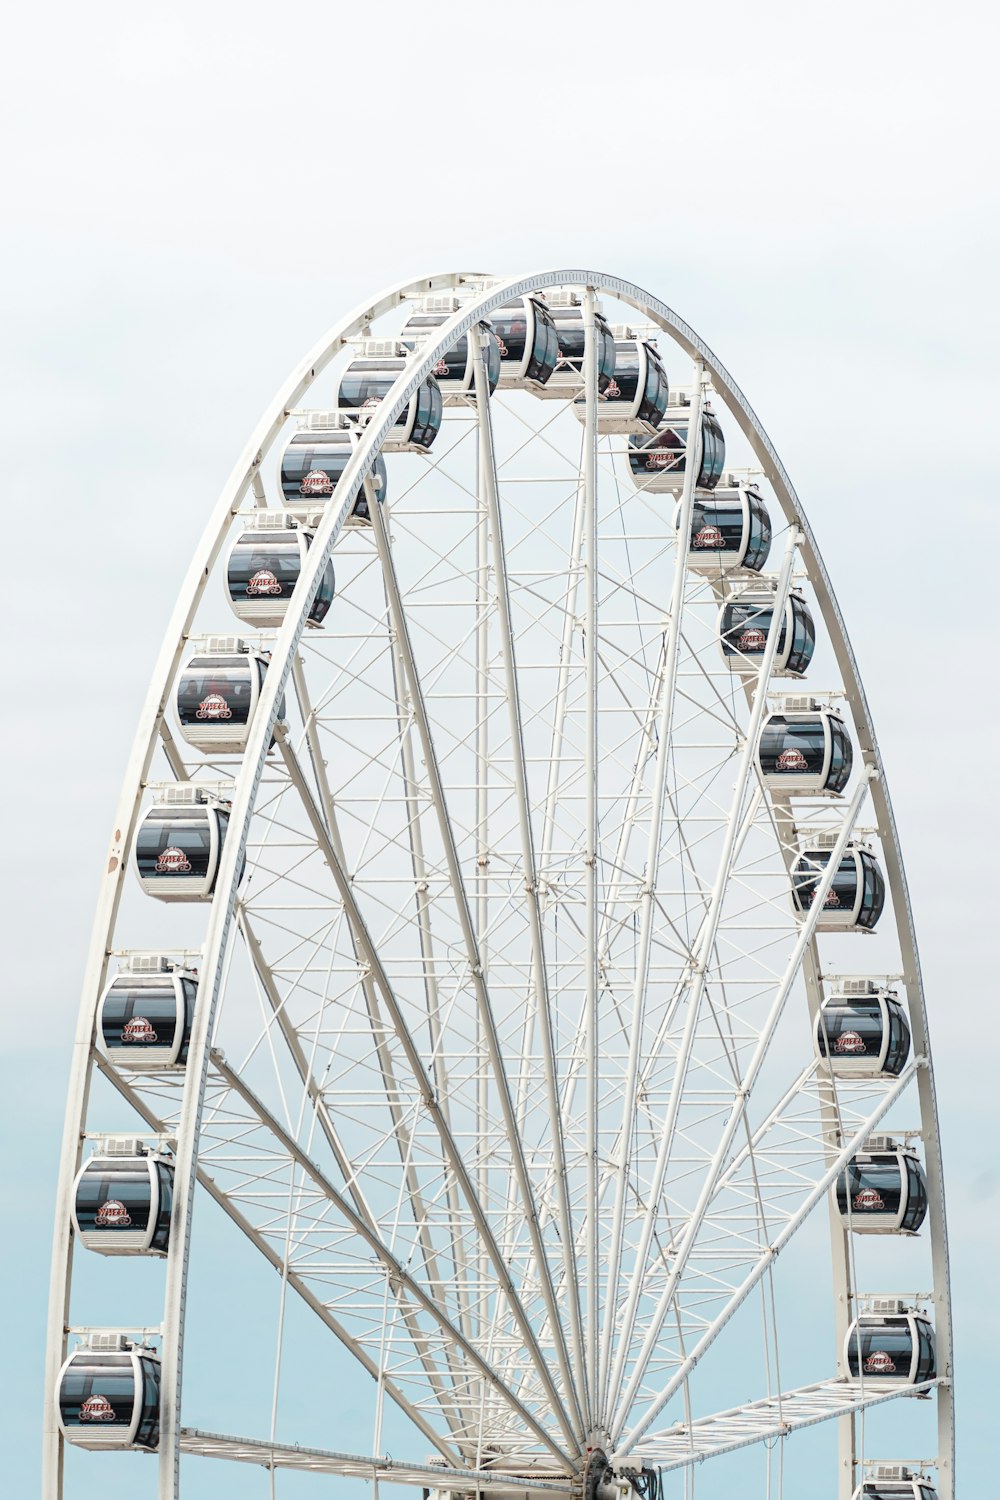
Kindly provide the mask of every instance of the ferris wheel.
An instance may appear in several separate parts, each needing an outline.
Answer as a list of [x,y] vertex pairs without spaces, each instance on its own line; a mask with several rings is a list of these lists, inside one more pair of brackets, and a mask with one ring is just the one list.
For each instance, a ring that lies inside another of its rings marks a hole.
[[713,1492],[711,1460],[760,1455],[759,1494],[781,1496],[784,1452],[802,1429],[827,1426],[811,1491],[845,1500],[953,1500],[953,1444],[948,1254],[933,1074],[914,931],[885,777],[851,647],[809,524],[765,431],[721,363],[669,307],[623,279],[571,269],[504,279],[455,272],[397,286],[337,324],[278,391],[237,464],[192,560],[152,677],[107,851],[75,1042],[55,1226],[44,1419],[45,1500],[129,1484],[133,1493],[274,1495],[306,1473],[410,1484],[443,1499],[496,1492],[595,1500]]

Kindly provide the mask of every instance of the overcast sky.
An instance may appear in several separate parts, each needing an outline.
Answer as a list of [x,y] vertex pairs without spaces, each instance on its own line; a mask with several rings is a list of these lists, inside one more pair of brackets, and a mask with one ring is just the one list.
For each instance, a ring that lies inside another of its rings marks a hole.
[[998,232],[995,8],[984,3],[731,3],[684,7],[643,3],[266,5],[253,3],[149,8],[121,4],[21,6],[6,19],[0,81],[4,126],[3,465],[8,567],[7,963],[2,1098],[9,1174],[0,1197],[12,1372],[0,1377],[5,1477],[14,1495],[34,1493],[51,1211],[68,1055],[101,857],[136,716],[179,580],[209,509],[259,412],[287,370],[333,320],[386,283],[431,269],[535,270],[559,262],[605,269],[647,286],[691,322],[734,373],[776,442],[817,530],[862,667],[894,792],[924,958],[938,1075],[955,1258],[961,1478],[971,1494],[992,1477],[999,1182],[996,1154],[995,769],[998,763],[993,590],[997,554]]

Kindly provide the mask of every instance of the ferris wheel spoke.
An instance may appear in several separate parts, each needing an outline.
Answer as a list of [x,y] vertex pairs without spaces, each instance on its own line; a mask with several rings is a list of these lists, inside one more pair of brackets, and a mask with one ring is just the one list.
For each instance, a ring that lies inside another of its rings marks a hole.
[[478,1230],[484,1241],[516,1324],[570,1445],[574,1442],[573,1429],[554,1383],[534,1329],[511,1278],[510,1271],[498,1245],[485,1210],[476,1193],[467,1165],[444,1119],[434,1086],[424,1067],[420,1051],[404,1017],[387,974],[357,904],[352,885],[328,833],[310,788],[284,733],[276,736],[292,781],[298,791],[334,879],[363,956],[378,987],[426,1109],[437,1130],[448,1168],[454,1173]]
[[[657,1417],[732,1318],[818,1204],[823,1201],[844,1168],[913,1079],[918,1067],[912,1063],[881,1095],[871,1111],[850,1123],[850,1134],[841,1138],[837,1152],[822,1138],[813,1146],[823,1170],[807,1184],[804,1178],[805,1165],[799,1160],[793,1170],[784,1165],[779,1145],[774,1162],[775,1169],[769,1175],[771,1201],[784,1224],[772,1237],[762,1224],[760,1236],[751,1235],[742,1222],[745,1210],[742,1202],[705,1220],[710,1246],[708,1254],[713,1267],[724,1259],[730,1277],[743,1259],[750,1262],[744,1278],[738,1284],[687,1355],[682,1357],[674,1373],[641,1415],[635,1430],[645,1430]],[[743,1154],[743,1161],[768,1161],[766,1130],[757,1133],[755,1145]],[[746,1189],[747,1201],[760,1206],[760,1187],[751,1182]],[[630,1434],[619,1443],[620,1452],[632,1447]],[[675,1246],[665,1246],[665,1257],[672,1260]],[[731,1246],[724,1241],[727,1233],[738,1242]],[[688,1257],[689,1266],[698,1259],[696,1250]],[[727,1216],[737,1221],[735,1229],[728,1226]],[[727,1177],[731,1184],[736,1173],[730,1172]],[[683,1276],[677,1290],[684,1290]],[[719,1280],[717,1269],[710,1273]]]
[[438,1298],[417,1281],[386,1243],[380,1232],[371,1230],[346,1197],[331,1183],[266,1106],[217,1053],[213,1058],[214,1069],[229,1089],[238,1096],[271,1135],[284,1153],[335,1208],[354,1233],[375,1255],[388,1275],[397,1281],[438,1327],[440,1335],[451,1340],[496,1393],[569,1472],[572,1467],[569,1455],[560,1447],[532,1413],[505,1384],[441,1306]]
[[508,579],[484,351],[481,339],[474,353],[476,400],[480,439],[479,470],[492,542],[498,619],[518,816],[522,871],[531,942],[532,1000],[541,1047],[553,1165],[552,1170],[560,1237],[563,1251],[564,1298],[576,1371],[576,1389],[586,1392],[585,1346],[580,1316],[579,1286],[573,1249],[574,1231],[568,1193],[566,1164],[546,958],[540,903],[540,882],[534,844]]
[[[540,1232],[538,1213],[494,1017],[480,959],[467,891],[463,880],[432,736],[426,702],[417,669],[388,535],[379,506],[373,512],[373,526],[389,598],[390,614],[407,678],[413,710],[420,737],[449,878],[466,952],[510,1153],[513,1173],[517,1181],[531,1241],[537,1274],[548,1317],[564,1391],[576,1415],[576,1432],[582,1428],[582,1415],[578,1404],[579,1396],[571,1372],[565,1334],[555,1298],[551,1269]],[[580,1441],[554,1385],[550,1392],[565,1435],[570,1444]],[[491,1231],[488,1237],[499,1275],[508,1276]],[[518,1314],[518,1322],[540,1356],[527,1320]],[[543,1360],[539,1370],[546,1384],[551,1386],[551,1377]]]
[[[315,1077],[296,1030],[291,1023],[260,945],[251,927],[245,911],[240,909],[236,915],[254,966],[314,1111],[316,1119],[333,1155],[355,1208],[372,1234],[379,1232],[376,1220],[365,1198],[356,1165],[341,1140],[319,1080]],[[382,1047],[380,1058],[395,1138],[399,1149],[407,1194],[428,1286],[442,1287],[447,1284],[441,1273],[429,1229],[429,1215],[425,1209],[420,1179],[412,1161],[409,1134],[406,1130],[388,1049]],[[449,1402],[443,1399],[445,1387],[437,1370],[423,1349],[415,1317],[401,1296],[399,1302],[401,1317],[446,1416],[450,1416]],[[458,1379],[459,1371],[449,1346],[445,1345],[444,1357],[453,1381]],[[370,1010],[374,1028],[380,1018]]]
[[749,1445],[767,1442],[820,1422],[832,1420],[890,1401],[914,1396],[930,1390],[942,1382],[936,1379],[901,1389],[874,1389],[844,1380],[831,1380],[803,1387],[683,1424],[679,1423],[662,1434],[651,1434],[639,1447],[614,1455],[613,1461],[629,1458],[668,1470],[682,1469]]
[[[278,1271],[296,1295],[329,1330],[375,1382],[380,1382],[387,1395],[449,1462],[457,1462],[457,1450],[444,1438],[422,1410],[412,1402],[394,1380],[336,1317],[308,1283],[241,1210],[230,1194],[226,1192],[202,1165],[195,1168],[198,1183],[262,1257]],[[151,1107],[149,1101],[136,1089],[100,1054],[95,1053],[95,1065],[150,1128],[158,1134],[168,1133],[169,1121],[160,1117]],[[447,1421],[450,1410],[445,1406],[442,1411]]]
[[[632,1026],[622,1120],[619,1130],[620,1160],[615,1176],[615,1203],[606,1299],[613,1310],[617,1305],[627,1175],[628,1145],[632,1138],[641,1038],[646,1001],[655,891],[657,886],[660,839],[675,699],[679,641],[686,574],[686,551],[677,547],[665,653],[664,682],[661,690],[656,759],[644,883],[641,895],[639,944],[636,958]],[[689,531],[696,470],[695,454],[700,426],[702,367],[696,363],[691,420],[689,424],[685,475],[677,534],[684,537]],[[601,1352],[606,1366],[601,1379],[601,1418],[607,1421],[608,1397],[604,1394],[610,1380],[612,1405],[621,1373],[619,1368],[610,1369],[610,1338],[606,1338]],[[631,1295],[620,1348],[624,1352],[631,1334]],[[645,1237],[636,1262],[645,1262],[649,1243]]]
[[[771,1039],[816,928],[819,914],[868,789],[869,775],[861,776],[846,811],[834,850],[817,886],[812,904],[801,922],[793,949],[750,1062],[738,1088],[712,1162],[709,1167],[695,1208],[689,1220],[642,1346],[634,1362],[631,1376],[620,1402],[613,1425],[614,1443],[618,1442],[653,1352],[673,1295],[700,1227],[732,1140],[739,1125]],[[630,1440],[634,1442],[649,1425],[648,1421],[631,1429]]]

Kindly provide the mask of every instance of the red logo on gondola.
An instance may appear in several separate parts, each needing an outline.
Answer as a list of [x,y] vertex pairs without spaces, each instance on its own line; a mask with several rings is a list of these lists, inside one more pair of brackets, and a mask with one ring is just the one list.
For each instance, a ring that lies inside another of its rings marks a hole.
[[607,387],[605,394],[607,399],[619,399],[621,396],[621,390],[613,376]]
[[124,1204],[117,1200],[109,1199],[98,1209],[95,1219],[97,1227],[108,1228],[122,1228],[129,1227],[132,1222],[131,1218]]
[[866,1359],[864,1366],[865,1373],[876,1374],[891,1374],[896,1372],[896,1366],[887,1351],[873,1350]]
[[782,751],[777,758],[775,769],[780,772],[803,772],[808,770],[808,765],[804,755],[798,748],[790,748]]
[[117,1414],[104,1395],[92,1395],[83,1402],[80,1409],[80,1420],[86,1422],[108,1422],[117,1420]]
[[432,372],[435,377],[443,377],[449,375],[449,368],[443,357],[437,361]]
[[158,1040],[158,1035],[147,1018],[143,1016],[136,1016],[129,1020],[123,1029],[122,1037],[123,1043],[154,1042]]
[[311,470],[302,480],[299,487],[300,494],[304,496],[327,496],[332,494],[334,486],[329,476],[323,470]]
[[369,396],[362,404],[361,410],[373,410],[380,405],[381,398],[376,396]]
[[249,580],[247,586],[247,596],[276,595],[282,593],[282,587],[273,572],[267,569],[259,569]]
[[155,870],[159,873],[189,873],[192,868],[191,863],[182,850],[174,846],[170,846],[162,851],[157,860]]
[[499,351],[501,358],[507,358],[509,353],[508,348],[503,340],[499,335],[496,334]]
[[763,651],[766,646],[766,636],[763,630],[756,628],[748,628],[743,632],[738,641],[738,649],[744,652]]
[[849,1030],[842,1033],[836,1040],[834,1046],[834,1052],[840,1054],[857,1054],[864,1053],[866,1049],[864,1040],[858,1032]]
[[199,720],[227,720],[232,718],[232,711],[223,696],[218,693],[210,693],[200,704],[195,716]]
[[881,1211],[885,1209],[885,1203],[877,1191],[873,1188],[865,1188],[857,1193],[852,1200],[854,1209],[864,1211]]
[[701,528],[693,539],[693,548],[701,550],[716,550],[723,549],[725,545],[723,536],[719,528],[713,525],[706,525]]
[[651,452],[646,456],[646,469],[660,469],[674,466],[683,455],[675,450],[661,448]]
[[[839,908],[841,905],[840,899],[835,889],[832,886],[828,891],[823,904],[825,909],[835,908]],[[807,889],[804,893],[804,905],[811,906],[814,900],[816,893],[816,887]]]

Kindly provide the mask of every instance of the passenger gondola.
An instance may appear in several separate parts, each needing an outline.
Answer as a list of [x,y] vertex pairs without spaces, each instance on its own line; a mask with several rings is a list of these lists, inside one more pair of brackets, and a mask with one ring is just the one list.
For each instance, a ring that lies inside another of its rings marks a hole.
[[[597,410],[597,428],[600,433],[640,434],[650,436],[654,434],[666,411],[669,397],[668,380],[653,339],[636,336],[631,329],[622,326],[615,328],[615,359],[613,376],[603,391]],[[581,396],[574,402],[573,411],[581,422],[585,420],[586,402]]]
[[937,1491],[930,1476],[901,1464],[873,1465],[870,1475],[854,1491],[852,1500],[938,1500]]
[[838,1209],[844,1225],[854,1233],[877,1234],[917,1234],[929,1209],[926,1179],[916,1151],[908,1145],[900,1145],[889,1136],[872,1136],[840,1173],[835,1190]]
[[850,1326],[845,1342],[845,1362],[851,1379],[877,1389],[921,1384],[936,1377],[936,1362],[934,1329],[926,1314],[897,1299],[884,1298],[873,1301],[872,1311],[862,1313]]
[[156,804],[147,811],[138,828],[134,846],[135,866],[140,885],[145,892],[165,901],[191,901],[212,899],[229,823],[230,802],[195,783],[179,783],[161,790]]
[[[367,424],[405,367],[410,350],[399,340],[365,340],[358,346],[354,357],[341,378],[337,399],[338,410],[350,421],[360,426]],[[441,390],[435,377],[431,374],[414,391],[382,445],[383,453],[422,452],[431,448],[441,426],[443,405]]]
[[[283,512],[261,512],[233,543],[227,563],[227,586],[231,607],[241,620],[260,628],[278,628],[283,623],[288,606],[302,571],[314,532]],[[335,582],[332,559],[325,568],[307,621],[314,626],[320,625],[328,612],[334,596]]]
[[[329,424],[322,428],[308,425],[293,435],[282,454],[279,477],[283,502],[289,513],[304,523],[321,512],[331,500],[360,434],[357,426],[336,425],[338,414],[317,413],[306,421],[324,420]],[[369,473],[376,498],[382,503],[387,498],[387,472],[383,457],[379,452],[374,458]],[[361,487],[345,525],[370,525],[371,521],[365,489]]]
[[[651,436],[636,435],[630,438],[627,451],[630,474],[637,487],[644,492],[680,494],[684,481],[690,398],[685,393],[671,402],[661,423]],[[722,428],[707,401],[702,410],[699,460],[696,484],[696,490],[714,490],[722,475],[725,462],[725,444]]]
[[[554,291],[548,295],[547,301],[557,339],[558,354],[556,366],[550,378],[537,393],[543,399],[572,399],[581,395],[584,387],[585,332],[584,310],[580,296],[576,291]],[[594,318],[597,364],[597,388],[599,396],[604,396],[611,386],[615,371],[616,351],[615,340],[609,325],[598,307]]]
[[[475,342],[464,334],[435,364],[433,374],[440,387],[444,406],[467,405],[475,396]],[[434,296],[423,300],[405,324],[401,334],[401,341],[411,350],[426,342],[461,306],[457,297]],[[491,396],[496,387],[501,369],[500,347],[492,327],[487,321],[476,325],[478,335],[484,340],[483,353],[488,389]]]
[[[864,843],[851,841],[843,855],[826,897],[816,925],[819,931],[872,931],[877,924],[884,906],[885,888],[883,876],[874,855]],[[793,904],[798,913],[804,914],[810,910],[814,896],[829,860],[837,834],[816,835],[814,841],[800,853],[792,871]]]
[[65,1361],[60,1373],[57,1394],[60,1428],[65,1439],[76,1446],[92,1450],[157,1449],[160,1420],[160,1359],[156,1351],[121,1334],[95,1333]]
[[197,975],[164,957],[140,955],[131,957],[126,966],[107,986],[101,999],[98,1026],[106,1055],[117,1067],[136,1072],[181,1067],[186,1063],[197,994]]
[[540,298],[527,296],[509,303],[491,315],[492,326],[498,342],[501,364],[498,388],[503,389],[523,389],[539,395],[555,371],[559,355],[558,339],[549,310]]
[[760,572],[767,560],[771,544],[771,524],[766,506],[758,491],[753,487],[741,485],[735,488],[716,491],[710,494],[696,494],[693,501],[688,566],[693,571],[709,577],[716,577],[739,569]]
[[[763,580],[727,599],[720,612],[719,629],[720,644],[724,659],[731,669],[741,674],[756,675],[765,649],[774,609],[775,579]],[[786,601],[772,676],[803,677],[809,665],[815,646],[815,626],[808,606],[801,592],[792,588]]]
[[843,719],[834,710],[808,699],[785,698],[780,713],[772,713],[765,719],[758,744],[758,767],[763,778],[773,789],[787,794],[836,795],[842,792],[850,777],[853,760],[852,743]]
[[158,1151],[147,1150],[137,1141],[126,1141],[110,1138],[81,1168],[74,1187],[73,1226],[84,1247],[105,1255],[167,1255],[172,1211],[174,1169],[172,1160]]
[[838,1077],[895,1077],[901,1074],[909,1056],[911,1039],[907,1014],[894,993],[868,980],[848,980],[843,982],[843,991],[826,999],[817,1017],[815,1041],[818,1055],[832,1074]]
[[[194,652],[179,675],[176,692],[176,705],[180,731],[184,739],[195,748],[214,755],[242,754],[246,747],[251,724],[270,659],[269,653],[253,650],[237,637],[209,637],[203,646]],[[284,698],[278,705],[278,719],[284,718]]]

